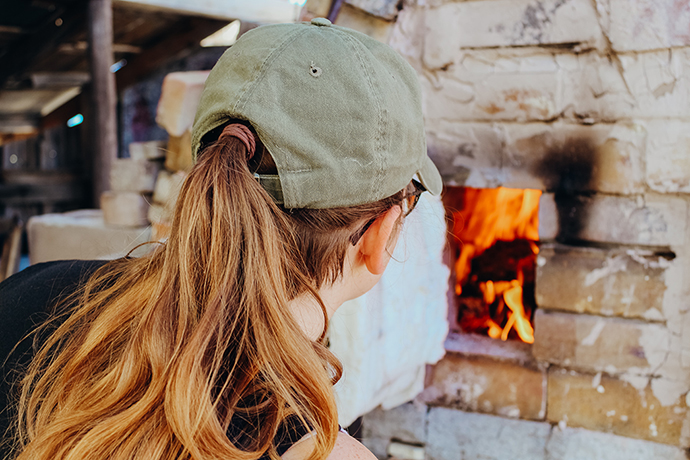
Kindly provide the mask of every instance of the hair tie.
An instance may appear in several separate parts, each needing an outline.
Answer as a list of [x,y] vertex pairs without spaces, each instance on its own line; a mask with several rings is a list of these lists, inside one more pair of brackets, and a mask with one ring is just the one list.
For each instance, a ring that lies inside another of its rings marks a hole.
[[248,127],[239,123],[234,123],[226,126],[219,137],[219,140],[229,137],[234,137],[240,140],[245,145],[247,152],[247,160],[250,160],[254,155],[256,148],[256,143],[254,135]]

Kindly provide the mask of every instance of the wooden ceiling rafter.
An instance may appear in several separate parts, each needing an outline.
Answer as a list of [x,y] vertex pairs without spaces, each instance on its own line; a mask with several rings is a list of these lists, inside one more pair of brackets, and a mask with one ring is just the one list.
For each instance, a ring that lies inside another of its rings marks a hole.
[[177,25],[174,33],[160,38],[158,42],[147,47],[140,53],[132,57],[126,66],[116,73],[116,83],[119,91],[150,74],[174,57],[183,51],[199,47],[202,39],[227,25],[227,21],[209,19],[198,17],[185,17]]
[[[21,40],[8,42],[0,36],[0,48],[4,44],[7,51],[3,55],[0,49],[0,95],[17,95],[30,91],[51,90],[73,83],[75,88],[87,83],[80,75],[89,72],[86,41],[87,13],[86,0],[64,0],[54,3],[62,22],[61,26],[43,22],[46,29],[33,34],[21,33]],[[182,57],[186,51],[199,48],[201,40],[227,25],[227,20],[195,16],[187,16],[169,12],[147,12],[120,4],[113,7],[114,42],[114,62],[126,58],[127,64],[115,74],[118,92],[154,73],[173,59]],[[64,111],[60,108],[40,120],[35,119],[44,108],[34,104],[30,111],[18,112],[20,105],[0,107],[0,123],[5,123],[9,131],[17,131],[6,123],[20,119],[36,129],[43,129],[48,125],[63,123],[77,112],[84,109],[82,97],[75,97],[64,105]],[[21,22],[10,18],[7,24]]]
[[8,45],[9,50],[0,57],[0,87],[4,86],[10,77],[15,77],[23,75],[32,63],[39,60],[55,51],[64,37],[78,28],[83,26],[86,15],[85,2],[81,0],[76,0],[65,6],[60,15],[62,22],[60,26],[55,25],[46,27],[46,30],[40,30],[27,36],[20,42],[14,42]]

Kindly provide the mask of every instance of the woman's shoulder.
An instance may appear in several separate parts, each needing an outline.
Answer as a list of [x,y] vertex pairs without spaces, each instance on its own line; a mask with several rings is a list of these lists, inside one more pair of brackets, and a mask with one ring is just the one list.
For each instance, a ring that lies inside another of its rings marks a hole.
[[103,260],[62,260],[42,263],[30,266],[0,283],[0,311],[8,309],[12,311],[22,310],[25,305],[39,310],[49,301],[76,287],[93,273],[97,269],[107,262]]
[[[354,438],[343,432],[339,432],[333,451],[327,458],[329,460],[376,460],[376,458],[367,448]],[[311,436],[307,435],[294,445],[282,456],[282,460],[303,460],[307,459],[313,448],[313,441]]]
[[[59,288],[77,284],[107,262],[106,260],[59,260],[32,265],[8,278],[0,283],[0,289],[1,299],[10,294],[21,291],[28,293],[46,290],[52,292]],[[27,292],[27,288],[32,288]]]
[[0,283],[0,343],[1,357],[4,358],[20,339],[43,319],[47,316],[49,306],[53,305],[61,298],[72,293],[78,285],[97,269],[108,261],[98,260],[66,260],[42,263],[30,266]]

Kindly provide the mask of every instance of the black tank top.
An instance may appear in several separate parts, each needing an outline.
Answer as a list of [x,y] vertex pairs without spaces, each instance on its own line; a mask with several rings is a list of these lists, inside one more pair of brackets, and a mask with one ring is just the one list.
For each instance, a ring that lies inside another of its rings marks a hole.
[[[23,339],[31,331],[50,317],[49,309],[70,294],[97,269],[108,261],[91,261],[72,260],[43,263],[32,266],[0,283],[0,358],[3,364],[0,379],[0,459],[11,459],[18,454],[13,451],[11,443],[12,437],[9,433],[10,422],[15,415],[13,409],[16,402],[16,388],[11,384],[17,381],[21,369],[25,368],[33,355],[32,339]],[[287,450],[309,432],[309,429],[293,419],[288,419],[280,426],[274,439],[274,445],[279,455],[283,455]],[[248,426],[240,419],[234,419],[227,436],[232,440],[240,440]],[[261,459],[269,459],[268,452]]]

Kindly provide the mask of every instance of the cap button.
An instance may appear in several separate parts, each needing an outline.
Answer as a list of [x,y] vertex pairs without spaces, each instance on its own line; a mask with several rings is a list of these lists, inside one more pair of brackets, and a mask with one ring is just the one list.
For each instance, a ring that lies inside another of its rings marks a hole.
[[315,18],[311,20],[311,24],[313,25],[320,26],[330,26],[333,24],[328,19],[319,17],[320,18]]

